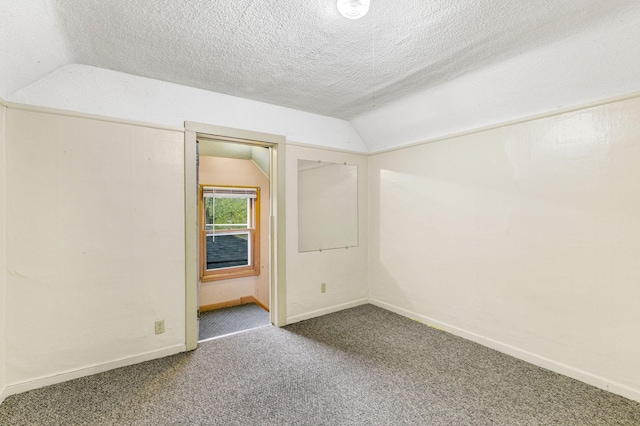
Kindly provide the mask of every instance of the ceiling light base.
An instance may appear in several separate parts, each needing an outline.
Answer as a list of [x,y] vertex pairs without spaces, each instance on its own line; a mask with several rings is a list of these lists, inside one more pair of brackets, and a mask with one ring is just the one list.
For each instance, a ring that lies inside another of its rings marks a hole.
[[354,20],[359,19],[366,15],[368,12],[370,4],[370,0],[337,0],[337,6],[338,10],[345,18]]

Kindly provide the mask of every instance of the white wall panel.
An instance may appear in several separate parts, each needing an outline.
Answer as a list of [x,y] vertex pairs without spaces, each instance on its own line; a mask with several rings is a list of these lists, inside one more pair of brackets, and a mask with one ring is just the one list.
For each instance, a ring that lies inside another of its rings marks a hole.
[[640,102],[638,98],[371,156],[370,160],[370,296],[383,305],[548,367],[635,399],[640,399],[640,342],[637,331],[640,320],[640,147]]
[[418,90],[413,94],[374,109],[350,120],[371,152],[377,152],[391,148],[499,124],[565,108],[576,107],[640,91],[640,8],[627,14],[610,19],[601,26],[540,48],[461,76],[443,84]]
[[287,140],[296,140],[311,144],[361,152],[368,151],[360,137],[348,121],[194,88],[83,65],[70,65],[57,70],[39,81],[12,94],[9,101],[59,109],[173,126],[183,126],[184,121],[207,123],[228,127],[287,136]]
[[[185,343],[184,287],[184,184],[183,133],[9,108],[7,115],[7,293],[6,356],[8,385],[15,385],[171,348],[178,351]],[[153,323],[164,319],[167,332],[155,336]]]
[[[368,293],[367,270],[368,234],[367,205],[368,201],[367,188],[367,156],[298,146],[289,144],[287,148],[286,158],[287,164],[286,170],[287,182],[286,192],[287,210],[287,315],[289,323],[324,314],[367,301]],[[319,160],[328,162],[353,164],[358,166],[358,194],[359,246],[347,249],[340,249],[298,253],[298,190],[297,181],[298,159]],[[326,283],[327,293],[320,294],[320,283]]]

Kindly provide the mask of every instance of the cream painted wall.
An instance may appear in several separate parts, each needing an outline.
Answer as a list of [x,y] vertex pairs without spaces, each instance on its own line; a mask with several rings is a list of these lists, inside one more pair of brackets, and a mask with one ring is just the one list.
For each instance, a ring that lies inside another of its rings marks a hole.
[[0,98],[0,403],[3,401],[6,384],[6,373],[5,369],[6,355],[5,329],[6,319],[6,228],[5,224],[6,202],[6,175],[5,148],[6,108]]
[[[182,132],[16,109],[12,107],[7,110],[6,168],[7,180],[7,257],[6,362],[7,384],[15,391],[70,378],[76,371],[80,375],[98,371],[106,365],[115,366],[182,351],[185,343],[184,174],[184,137]],[[167,332],[155,336],[153,323],[164,319]]]
[[369,165],[370,197],[370,296],[375,303],[551,369],[640,401],[640,341],[637,334],[640,321],[640,124],[640,98],[628,100],[372,156]]
[[[288,144],[286,154],[286,167],[287,185],[286,189],[287,213],[287,322],[291,323],[335,311],[367,302],[368,290],[367,257],[368,250],[367,187],[367,157],[363,155],[318,149]],[[354,164],[358,166],[358,190],[359,246],[346,249],[327,250],[320,252],[298,253],[298,220],[297,201],[298,197],[297,176],[297,163],[298,159]],[[320,293],[320,283],[326,283],[327,291],[324,295]]]
[[199,165],[199,180],[201,184],[249,186],[261,187],[260,214],[261,233],[260,238],[260,256],[261,272],[259,276],[247,277],[201,283],[199,302],[201,306],[233,300],[248,296],[255,296],[264,306],[269,306],[269,203],[270,195],[269,180],[261,170],[250,160],[214,157],[200,156]]

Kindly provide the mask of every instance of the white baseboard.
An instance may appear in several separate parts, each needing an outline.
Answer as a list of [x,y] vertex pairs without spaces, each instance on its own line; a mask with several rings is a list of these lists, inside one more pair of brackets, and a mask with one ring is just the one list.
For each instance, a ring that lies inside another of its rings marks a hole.
[[2,389],[0,391],[0,404],[2,404],[2,403],[8,395],[7,395],[6,391],[6,387],[2,387]]
[[370,301],[368,298],[364,298],[358,300],[333,306],[326,308],[297,315],[289,317],[287,317],[287,324],[290,324],[308,319],[332,313],[340,311],[346,309],[370,303]]
[[640,402],[640,390],[579,369],[504,343],[439,321],[404,309],[376,299],[370,299],[369,303],[379,307],[396,313],[458,336],[541,367],[586,383],[632,400]]
[[101,364],[93,365],[77,369],[71,370],[48,376],[41,377],[25,381],[7,385],[4,391],[0,396],[0,402],[6,397],[16,394],[67,381],[108,371],[114,369],[172,355],[186,351],[185,344],[180,344],[154,351],[148,352],[134,356],[122,358],[117,360]]

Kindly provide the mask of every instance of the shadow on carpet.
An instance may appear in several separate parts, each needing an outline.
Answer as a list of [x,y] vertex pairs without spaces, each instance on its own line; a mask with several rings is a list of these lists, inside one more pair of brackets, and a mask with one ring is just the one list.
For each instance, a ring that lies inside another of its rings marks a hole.
[[0,425],[124,425],[219,425],[223,426],[408,425],[518,425],[522,426],[557,425],[640,425],[640,404],[538,367],[371,305],[358,307],[293,324],[284,328],[262,327],[202,343],[197,350],[110,371],[9,397],[0,406]]
[[270,324],[270,314],[255,303],[241,305],[218,309],[201,313],[199,324],[199,339],[200,341],[228,334],[246,330]]

